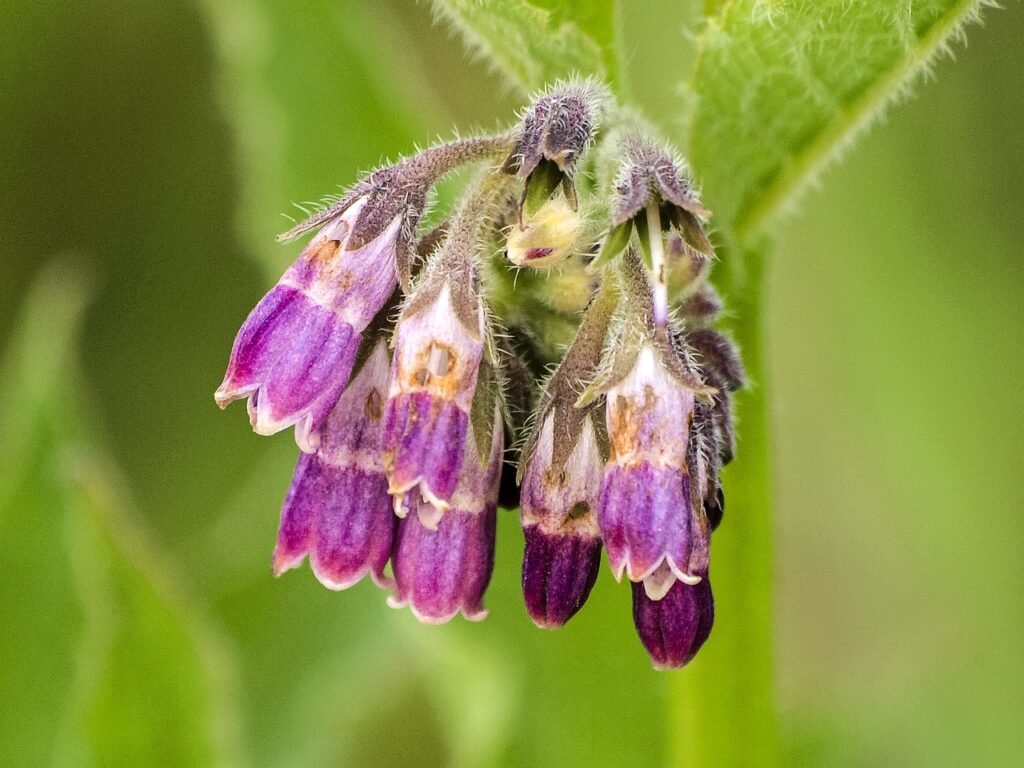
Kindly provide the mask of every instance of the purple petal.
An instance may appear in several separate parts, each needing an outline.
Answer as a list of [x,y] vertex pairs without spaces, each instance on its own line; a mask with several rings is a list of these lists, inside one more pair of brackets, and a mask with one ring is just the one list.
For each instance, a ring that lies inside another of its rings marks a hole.
[[292,344],[292,330],[303,312],[304,298],[297,289],[279,284],[266,294],[251,312],[239,331],[234,342],[225,378],[214,396],[222,408],[232,401],[248,395],[260,386],[274,364]]
[[390,555],[396,518],[393,513],[384,473],[367,471],[352,467],[339,468],[327,466],[321,475],[320,498],[315,526],[315,542],[311,555],[311,565],[318,579],[327,587],[338,590],[350,587],[370,572],[379,586],[391,587],[393,582],[383,572]]
[[645,463],[623,467],[612,464],[607,468],[602,484],[599,500],[599,525],[614,573],[618,579],[624,570],[631,581],[640,581],[652,573],[664,560],[677,577],[685,581],[693,581],[688,571],[692,545],[691,529],[692,517],[689,500],[689,478],[679,470]]
[[714,618],[714,603],[710,582],[706,574],[699,584],[691,585],[677,581],[663,598],[657,601],[652,600],[647,596],[643,584],[637,583],[632,584],[634,623],[638,634],[656,669],[680,668],[693,658],[707,639],[711,631]]
[[468,432],[468,415],[451,402],[442,400],[424,392],[399,394],[389,399],[386,409],[381,445],[390,468],[391,492],[396,495],[402,495],[418,484],[424,494],[436,503],[444,505],[451,500],[457,486],[465,452],[466,437]]
[[[329,311],[310,305],[300,325],[294,328],[290,346],[277,360],[260,388],[255,404],[254,430],[261,434],[271,434],[301,421],[304,434],[309,435],[318,430],[335,404],[348,381],[360,341],[353,328]],[[315,448],[315,444],[304,449]]]
[[460,612],[469,620],[482,620],[486,615],[482,600],[493,570],[496,514],[496,505],[490,503],[479,515],[451,509],[440,519],[436,532],[421,525],[419,514],[410,514],[400,521],[392,555],[397,591],[388,603],[396,608],[408,605],[419,620],[425,623],[444,623]]
[[312,455],[300,453],[291,484],[283,505],[277,542],[273,556],[273,570],[276,576],[299,565],[309,551],[311,534],[317,501],[318,480],[321,470],[321,463]]
[[523,592],[528,611],[535,624],[543,628],[556,628],[565,624],[585,603],[597,578],[600,562],[601,540],[595,537],[567,534],[547,534],[539,526],[529,525],[524,528],[525,544],[522,574]]

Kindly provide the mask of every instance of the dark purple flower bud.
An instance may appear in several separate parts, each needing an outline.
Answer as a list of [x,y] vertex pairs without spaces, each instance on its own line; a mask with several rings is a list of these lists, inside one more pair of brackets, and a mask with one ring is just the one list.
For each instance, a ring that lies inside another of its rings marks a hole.
[[306,452],[316,451],[319,429],[347,384],[364,329],[390,297],[397,283],[395,244],[403,221],[397,215],[371,240],[360,239],[360,245],[353,248],[353,238],[360,236],[355,226],[367,201],[360,199],[325,223],[278,283],[252,311],[236,337],[225,378],[214,396],[221,408],[236,399],[249,397],[249,411],[254,431],[268,436],[294,424],[298,445]]
[[315,576],[328,588],[340,590],[353,585],[369,572],[379,586],[391,586],[391,580],[383,573],[391,551],[395,522],[380,450],[380,435],[385,391],[388,383],[389,361],[384,340],[378,342],[350,385],[341,396],[322,429],[319,447],[314,454],[301,454],[289,492],[284,504],[273,566],[276,576],[300,564],[308,553]]
[[677,580],[661,599],[654,600],[650,598],[641,584],[633,583],[633,614],[636,630],[656,669],[660,670],[678,668],[686,664],[695,656],[710,634],[714,619],[714,603],[710,581],[705,573],[699,583],[691,585]]
[[692,584],[701,580],[693,565],[706,567],[706,538],[693,509],[691,481],[687,459],[689,432],[695,406],[695,392],[668,372],[660,359],[661,355],[650,343],[643,344],[629,373],[607,391],[606,409],[611,455],[604,472],[599,501],[599,524],[616,579],[625,572],[631,582],[645,581],[652,598],[657,599],[672,583],[657,577],[656,572],[664,564],[673,578]]
[[[415,511],[400,521],[392,553],[396,592],[387,602],[394,608],[409,607],[419,621],[426,623],[445,623],[460,612],[469,620],[482,620],[488,614],[483,606],[483,597],[493,571],[498,484],[500,479],[503,448],[503,433],[500,412],[496,407],[490,450],[485,464],[481,463],[473,431],[467,431],[458,486],[445,513],[439,516],[429,509],[433,505],[417,491],[410,492],[405,503]],[[432,528],[424,524],[424,520],[434,520]]]
[[601,542],[596,513],[603,466],[592,421],[588,416],[582,425],[571,453],[564,462],[553,462],[555,413],[545,419],[532,453],[527,460],[521,488],[521,511],[525,542],[522,578],[525,601],[532,619],[539,627],[556,628],[566,623],[584,604],[596,580],[600,562]]
[[458,482],[464,459],[470,412],[484,347],[482,308],[476,313],[476,326],[468,329],[453,305],[453,289],[447,281],[438,289],[427,284],[421,290],[437,291],[429,305],[415,294],[401,315],[396,334],[395,355],[384,422],[383,443],[390,481],[390,493],[396,497],[396,512],[403,518],[408,511],[401,501],[415,489],[440,514],[447,509]]

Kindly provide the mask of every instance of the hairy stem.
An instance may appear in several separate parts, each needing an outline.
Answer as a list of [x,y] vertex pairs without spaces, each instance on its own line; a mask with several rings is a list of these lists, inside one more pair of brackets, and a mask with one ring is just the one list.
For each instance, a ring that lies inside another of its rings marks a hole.
[[682,766],[708,765],[750,768],[776,765],[776,744],[773,679],[772,570],[772,484],[766,373],[764,367],[764,251],[743,254],[733,251],[724,255],[717,281],[728,298],[733,321],[729,328],[740,345],[751,384],[735,399],[740,433],[736,460],[724,473],[726,513],[722,527],[712,536],[712,581],[716,602],[715,628],[705,647],[691,665],[673,676],[671,704],[669,708],[672,764]]

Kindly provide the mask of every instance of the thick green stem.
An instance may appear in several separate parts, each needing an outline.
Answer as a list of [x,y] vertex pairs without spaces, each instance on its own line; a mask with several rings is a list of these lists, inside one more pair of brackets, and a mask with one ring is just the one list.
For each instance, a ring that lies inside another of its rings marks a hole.
[[716,280],[726,294],[732,319],[729,329],[740,346],[751,384],[735,398],[740,436],[736,459],[724,472],[726,511],[724,522],[712,538],[712,580],[716,602],[715,626],[708,643],[690,666],[673,675],[670,714],[671,754],[674,765],[756,768],[777,764],[773,682],[772,567],[772,494],[766,372],[764,366],[764,257],[762,251],[724,255]]

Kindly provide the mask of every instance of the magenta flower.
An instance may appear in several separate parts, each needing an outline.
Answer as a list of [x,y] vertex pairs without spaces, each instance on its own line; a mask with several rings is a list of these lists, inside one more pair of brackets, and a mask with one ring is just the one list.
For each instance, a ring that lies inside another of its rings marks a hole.
[[457,473],[458,484],[443,515],[438,515],[427,498],[417,491],[410,492],[404,502],[417,513],[407,515],[399,524],[392,555],[397,592],[387,602],[394,608],[409,607],[419,621],[433,624],[447,622],[458,613],[473,621],[482,620],[488,614],[483,605],[483,597],[493,571],[498,487],[501,471],[504,439],[500,412],[496,407],[489,453],[482,464],[473,431],[466,433],[462,464]]
[[393,583],[383,572],[390,555],[396,519],[393,512],[380,450],[380,436],[385,390],[388,382],[389,362],[385,341],[380,340],[333,409],[321,431],[320,445],[314,454],[301,453],[282,512],[277,545],[274,552],[273,568],[276,575],[299,565],[308,553],[312,570],[320,582],[332,589],[341,590],[353,585],[369,572],[379,586],[391,587]]
[[483,312],[478,306],[472,317],[473,327],[465,325],[465,314],[455,311],[452,286],[446,280],[438,287],[428,284],[421,287],[402,313],[396,331],[395,354],[384,423],[383,448],[397,514],[403,518],[409,510],[404,500],[414,489],[429,503],[421,514],[424,524],[434,528],[440,515],[448,509],[464,464],[470,409],[477,383],[478,372],[483,353]]
[[[707,550],[706,535],[699,523],[692,502],[691,476],[687,464],[689,432],[695,406],[695,393],[667,371],[652,344],[643,345],[629,374],[608,390],[606,411],[611,453],[602,482],[599,504],[600,528],[616,579],[625,572],[631,582],[644,581],[651,599],[658,600],[676,579],[689,584],[700,582],[699,570],[706,567]],[[668,569],[657,572],[663,563]]]
[[249,398],[249,415],[255,432],[268,435],[294,425],[297,442],[304,452],[316,451],[319,430],[347,384],[364,329],[391,296],[397,284],[396,247],[403,218],[398,214],[370,239],[357,227],[367,199],[363,196],[328,220],[273,289],[254,308],[236,336],[225,377],[214,397],[222,408],[236,399]]
[[524,596],[530,616],[539,627],[556,628],[566,623],[584,604],[596,580],[600,562],[601,541],[596,516],[603,465],[593,424],[589,417],[584,421],[572,451],[562,466],[552,466],[555,417],[553,413],[545,419],[523,476],[520,501],[525,543],[522,577]]

